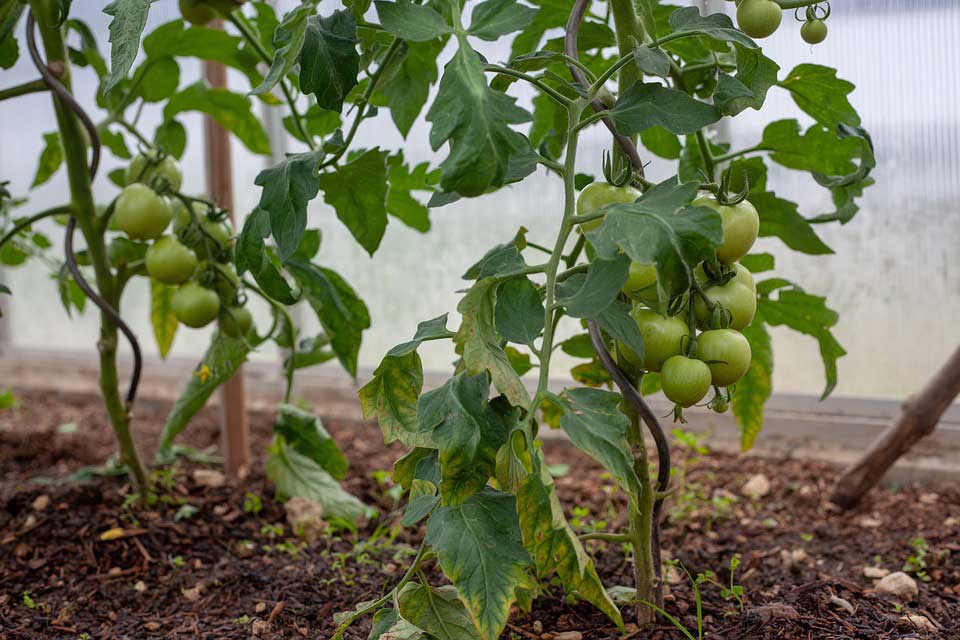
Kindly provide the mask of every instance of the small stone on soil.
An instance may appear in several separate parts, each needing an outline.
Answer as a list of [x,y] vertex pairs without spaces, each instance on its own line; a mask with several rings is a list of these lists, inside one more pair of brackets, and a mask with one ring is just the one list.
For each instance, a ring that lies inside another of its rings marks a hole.
[[891,573],[890,570],[881,567],[871,566],[865,566],[863,570],[864,576],[871,579],[879,579],[883,578],[887,576]]
[[553,640],[582,640],[583,637],[581,632],[576,631],[566,631],[568,632],[563,632],[553,635]]
[[766,475],[761,473],[753,476],[742,486],[741,492],[748,497],[755,499],[761,498],[769,494],[771,490],[771,484]]
[[193,479],[197,484],[205,487],[214,489],[223,487],[226,483],[226,478],[224,474],[218,471],[209,469],[198,469],[193,472]]
[[328,527],[327,523],[323,520],[323,507],[317,502],[305,497],[294,497],[287,501],[284,506],[288,523],[294,533],[308,541],[314,541],[324,533]]
[[917,596],[919,592],[917,582],[911,577],[903,572],[896,572],[888,575],[881,579],[876,585],[876,590],[881,593],[901,597],[911,598]]
[[45,494],[41,494],[35,498],[32,502],[31,506],[34,511],[44,511],[49,505],[50,501],[50,497]]
[[846,611],[852,615],[856,612],[852,604],[846,599],[831,595],[830,598],[830,603]]
[[912,614],[900,617],[899,621],[902,626],[928,632],[937,632],[938,628],[933,622],[923,615]]

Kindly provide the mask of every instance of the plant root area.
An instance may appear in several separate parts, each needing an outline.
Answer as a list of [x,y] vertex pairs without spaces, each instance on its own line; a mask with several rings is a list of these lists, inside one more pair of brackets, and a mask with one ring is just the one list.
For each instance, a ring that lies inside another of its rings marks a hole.
[[[352,463],[344,486],[381,513],[355,532],[329,529],[310,542],[295,536],[263,473],[262,458],[270,440],[274,415],[264,411],[251,414],[255,463],[246,479],[218,485],[217,466],[181,461],[158,475],[159,499],[149,507],[129,504],[130,486],[123,477],[98,477],[61,483],[37,482],[40,477],[63,478],[83,467],[101,464],[113,453],[112,436],[98,397],[24,390],[17,409],[0,413],[0,639],[330,638],[335,630],[334,615],[380,595],[400,579],[424,531],[402,529],[389,471],[400,449],[384,446],[375,424],[330,420],[326,425]],[[837,470],[820,462],[792,459],[776,460],[703,452],[677,445],[678,471],[663,526],[664,559],[669,560],[665,609],[697,639],[696,599],[688,575],[711,574],[714,580],[701,584],[704,639],[831,639],[960,638],[960,490],[956,487],[882,487],[854,512],[840,512],[825,499]],[[665,620],[642,629],[630,624],[633,605],[625,605],[626,635],[585,602],[563,596],[558,583],[547,578],[530,614],[514,610],[504,640],[677,639],[687,637]],[[544,444],[568,518],[579,532],[616,530],[623,525],[626,500],[599,466],[560,440]],[[631,584],[629,558],[618,543],[586,542],[607,587]],[[168,404],[142,400],[134,418],[143,452],[153,454]],[[182,443],[203,450],[219,443],[218,410],[206,409],[183,434]],[[916,593],[892,594],[876,587],[883,573],[903,571],[916,586]],[[366,617],[345,633],[348,640],[367,639],[371,620]],[[425,572],[437,586],[444,578],[431,562]],[[731,580],[731,557],[741,558]]]

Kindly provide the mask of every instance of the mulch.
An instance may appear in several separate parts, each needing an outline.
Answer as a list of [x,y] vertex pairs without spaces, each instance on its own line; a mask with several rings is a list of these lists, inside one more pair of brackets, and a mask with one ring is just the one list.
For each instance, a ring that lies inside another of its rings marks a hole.
[[[333,614],[375,597],[400,578],[423,531],[402,529],[388,473],[400,450],[382,445],[375,424],[332,420],[326,425],[353,463],[344,486],[381,512],[358,531],[333,531],[310,543],[294,537],[258,463],[245,480],[214,488],[196,482],[192,473],[203,466],[181,461],[164,474],[160,501],[146,508],[128,505],[129,486],[123,478],[106,477],[56,484],[35,481],[39,477],[63,477],[83,467],[102,463],[113,451],[112,438],[97,397],[24,390],[17,410],[0,413],[0,639],[329,638],[334,630]],[[714,571],[718,583],[730,586],[730,557],[742,558],[732,583],[742,587],[741,602],[712,583],[702,586],[705,639],[835,639],[960,638],[960,489],[953,487],[883,487],[854,512],[839,512],[825,500],[836,469],[813,460],[772,460],[715,453],[700,455],[678,448],[676,458],[686,459],[663,531],[664,558],[677,560],[692,574]],[[562,442],[546,442],[548,462],[567,466],[556,485],[573,523],[583,531],[622,526],[625,500],[599,466]],[[588,605],[562,596],[557,586],[549,583],[530,614],[514,614],[504,640],[609,640],[625,637]],[[912,556],[920,595],[907,601],[877,592],[864,567],[900,571]],[[589,542],[599,571],[607,586],[631,584],[629,561],[618,544]],[[679,570],[672,570],[665,608],[696,635],[695,601],[690,582]],[[144,451],[153,452],[168,405],[144,400],[137,409],[137,432]],[[217,411],[210,408],[197,417],[183,437],[184,443],[202,450],[218,444]],[[627,637],[657,640],[685,638],[672,625],[663,624],[641,630],[629,625]],[[253,413],[254,450],[259,456],[269,443],[273,415]],[[769,494],[756,500],[744,495],[744,483],[761,474],[771,481]],[[358,623],[346,634],[349,640],[367,639],[370,619]],[[925,631],[910,626],[906,616],[925,616],[938,631]],[[121,528],[118,539],[101,540],[103,532]],[[426,574],[438,585],[443,579],[434,566]],[[918,565],[916,548],[925,546],[922,562]]]

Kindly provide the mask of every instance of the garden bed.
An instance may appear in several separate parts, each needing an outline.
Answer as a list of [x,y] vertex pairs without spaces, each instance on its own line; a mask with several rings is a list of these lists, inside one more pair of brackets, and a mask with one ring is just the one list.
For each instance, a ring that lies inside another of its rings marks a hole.
[[[375,424],[331,420],[326,424],[352,463],[345,486],[383,514],[356,534],[343,531],[308,544],[290,536],[282,505],[276,503],[258,465],[244,482],[215,488],[196,482],[194,463],[180,463],[172,470],[162,502],[146,509],[124,506],[129,486],[116,477],[53,485],[31,482],[36,476],[62,476],[108,458],[114,444],[97,397],[28,391],[19,393],[21,407],[0,417],[0,638],[251,638],[329,638],[334,630],[333,614],[379,595],[385,584],[397,580],[421,532],[401,530],[387,472],[399,452],[383,446]],[[665,557],[679,560],[693,574],[712,571],[727,585],[732,555],[743,557],[733,583],[743,587],[742,608],[716,585],[703,585],[705,638],[959,638],[960,627],[960,491],[954,487],[902,487],[875,491],[860,510],[837,513],[825,500],[835,469],[822,463],[709,454],[686,466],[687,485],[667,504],[672,514],[663,529]],[[556,482],[570,518],[583,529],[620,526],[625,504],[597,465],[560,440],[546,443],[548,461],[569,466]],[[515,614],[504,638],[605,640],[621,637],[609,622],[588,605],[555,597],[539,597],[531,614]],[[920,593],[912,600],[878,593],[864,567],[898,571],[910,562]],[[589,542],[602,578],[608,586],[630,584],[630,568],[618,545]],[[672,570],[666,608],[696,633],[694,596],[690,583]],[[138,407],[136,425],[142,446],[152,452],[168,406],[144,400]],[[195,420],[182,442],[201,449],[218,443],[217,411],[208,409]],[[272,414],[255,412],[251,417],[257,460],[271,437]],[[630,626],[629,638],[682,638],[672,626],[639,631]],[[750,480],[762,490],[761,474],[770,480],[769,494],[753,500],[744,494],[744,485]],[[925,616],[938,630],[911,629],[906,616]],[[347,632],[347,639],[367,638],[368,618]],[[103,541],[100,534],[115,528],[124,529],[119,539]]]

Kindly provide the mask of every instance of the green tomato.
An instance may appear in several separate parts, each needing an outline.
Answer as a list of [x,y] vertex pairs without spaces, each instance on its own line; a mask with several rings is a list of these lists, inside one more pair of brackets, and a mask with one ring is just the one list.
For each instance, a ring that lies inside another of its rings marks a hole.
[[157,162],[157,152],[149,152],[145,154],[139,154],[133,158],[126,171],[126,183],[130,185],[138,182],[149,183],[158,176],[166,179],[174,191],[178,191],[182,183],[182,174],[176,159],[170,155],[166,155]]
[[205,3],[217,11],[221,15],[225,16],[234,10],[235,10],[244,4],[245,0],[205,0]]
[[737,9],[737,24],[744,33],[753,38],[764,38],[773,34],[778,28],[782,19],[782,8],[772,0],[742,0]]
[[115,202],[114,216],[117,228],[133,239],[140,240],[146,240],[155,239],[161,236],[172,218],[172,213],[167,203],[148,186],[140,183],[135,183],[125,187]]
[[204,327],[217,318],[220,307],[220,300],[216,292],[205,288],[194,280],[180,286],[174,293],[171,300],[171,306],[174,314],[181,323],[189,327],[196,328]]
[[[577,215],[585,215],[594,213],[606,205],[616,203],[632,203],[642,195],[637,189],[628,186],[622,187],[617,187],[606,182],[595,182],[586,186],[581,192],[577,202]],[[604,219],[600,217],[580,225],[582,232],[589,231],[599,227]]]
[[712,376],[710,368],[704,362],[681,355],[675,355],[665,361],[660,376],[662,389],[666,397],[673,402],[683,407],[690,407],[700,401],[708,392],[712,383]]
[[642,359],[631,349],[624,344],[619,345],[623,357],[633,366],[650,371],[659,371],[666,360],[672,356],[681,354],[685,342],[684,338],[689,338],[689,329],[685,321],[678,317],[665,317],[652,310],[635,306],[631,313],[639,328],[644,343],[644,355]]
[[649,303],[652,297],[654,305],[657,298],[656,286],[657,278],[657,274],[655,266],[651,264],[643,264],[631,262],[629,269],[628,278],[623,288],[625,294],[634,299],[641,299]]
[[[715,304],[721,305],[730,315],[730,327],[737,330],[743,329],[751,323],[757,310],[757,300],[755,286],[752,275],[746,268],[736,263],[736,274],[725,284],[706,288],[705,293],[707,298]],[[699,327],[705,327],[710,324],[712,313],[699,295],[694,296],[694,309]],[[699,266],[695,276],[699,281],[703,271]]]
[[[195,201],[190,204],[194,214],[192,216],[182,202],[179,202],[175,209],[174,222],[174,231],[179,234],[183,229],[191,225],[194,215],[199,222],[199,226],[203,233],[198,236],[212,241],[221,252],[233,246],[233,228],[228,220],[216,221],[211,220],[208,215],[211,210],[209,206],[200,201]],[[190,241],[197,247],[200,243],[199,239],[191,237]]]
[[228,306],[224,310],[219,317],[219,327],[222,333],[233,338],[238,338],[248,335],[253,325],[253,318],[251,313],[246,307]]
[[180,243],[176,236],[162,236],[146,251],[145,263],[148,274],[156,280],[164,284],[171,285],[181,284],[190,278],[196,270],[198,263],[196,255],[192,250]]
[[201,260],[196,270],[197,277],[202,280],[204,284],[217,291],[223,301],[233,301],[237,291],[241,288],[241,282],[233,263],[217,263],[213,266],[206,260]]
[[726,398],[721,396],[717,396],[710,404],[711,409],[716,413],[720,414],[724,413],[728,410],[729,406],[729,402]]
[[179,7],[182,17],[189,22],[194,25],[204,26],[218,17],[216,10],[206,4],[201,0],[179,0]]
[[800,32],[802,39],[809,44],[817,44],[823,42],[827,36],[828,28],[825,22],[819,19],[815,19],[805,22],[802,26]]
[[735,205],[721,205],[713,196],[701,196],[694,201],[694,205],[710,207],[720,213],[723,233],[723,241],[716,251],[718,260],[726,264],[732,264],[748,253],[757,239],[759,230],[759,216],[754,206],[749,201],[744,200]]
[[748,370],[752,355],[749,343],[741,333],[732,329],[718,329],[703,332],[698,338],[698,348],[697,357],[708,365],[711,371],[713,384],[719,386],[728,386],[737,382]]

